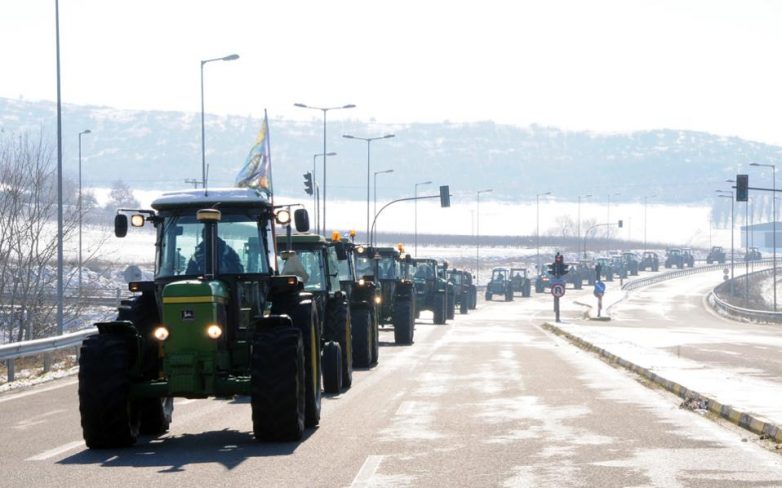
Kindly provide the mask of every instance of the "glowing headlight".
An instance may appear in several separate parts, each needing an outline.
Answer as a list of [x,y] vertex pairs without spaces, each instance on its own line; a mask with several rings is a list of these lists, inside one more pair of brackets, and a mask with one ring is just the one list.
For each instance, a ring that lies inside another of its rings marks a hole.
[[167,328],[163,326],[158,326],[160,327],[155,328],[153,332],[154,337],[159,341],[165,341],[169,336],[169,332]]
[[359,279],[358,284],[359,286],[363,286],[365,285],[365,281],[362,277],[362,279]]
[[382,302],[382,298],[380,296],[376,296],[375,298],[375,302],[376,304],[380,304]]
[[220,326],[219,325],[215,325],[213,324],[208,327],[206,332],[209,338],[213,339],[217,339],[221,336],[223,332]]
[[365,248],[363,246],[359,245],[358,247],[357,245],[356,252],[359,254],[363,254],[365,250]]
[[278,224],[282,225],[286,225],[290,223],[291,219],[290,213],[288,210],[282,209],[276,213],[275,218]]

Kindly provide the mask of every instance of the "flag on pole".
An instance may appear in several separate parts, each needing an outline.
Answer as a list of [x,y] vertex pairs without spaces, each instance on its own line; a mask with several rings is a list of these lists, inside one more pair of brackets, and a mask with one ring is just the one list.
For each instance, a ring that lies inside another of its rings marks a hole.
[[243,166],[236,176],[235,183],[237,187],[256,188],[266,192],[268,195],[272,195],[271,160],[269,138],[269,133],[268,118],[265,110],[263,124],[253,146],[250,150],[245,162]]

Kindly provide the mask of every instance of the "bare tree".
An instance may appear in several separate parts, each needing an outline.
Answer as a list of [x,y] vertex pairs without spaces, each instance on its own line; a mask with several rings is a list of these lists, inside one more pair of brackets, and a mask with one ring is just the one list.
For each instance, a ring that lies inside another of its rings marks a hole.
[[[23,340],[46,336],[56,330],[54,290],[56,286],[57,223],[56,174],[50,149],[44,144],[42,135],[35,140],[25,136],[0,140],[0,295],[2,302],[0,309],[0,322],[6,331],[8,340]],[[77,229],[78,213],[74,205],[64,205],[63,218],[63,240],[69,239]],[[79,307],[75,302],[66,308],[66,314],[72,316]],[[64,200],[71,203],[74,199],[73,195],[68,195]]]

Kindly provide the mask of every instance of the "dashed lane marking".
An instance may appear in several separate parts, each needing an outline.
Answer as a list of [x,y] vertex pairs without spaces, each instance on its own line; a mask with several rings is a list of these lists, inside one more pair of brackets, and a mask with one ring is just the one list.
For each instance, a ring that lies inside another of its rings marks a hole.
[[79,441],[74,441],[52,449],[43,452],[34,456],[27,458],[26,461],[42,461],[54,457],[71,450],[86,446],[85,442],[83,440]]
[[367,487],[371,486],[371,482],[384,457],[381,455],[369,455],[367,458],[350,486],[352,488]]
[[20,393],[2,397],[0,397],[0,403],[18,399],[58,389],[73,385],[78,383],[78,380],[72,380],[60,384],[42,388],[35,389]]

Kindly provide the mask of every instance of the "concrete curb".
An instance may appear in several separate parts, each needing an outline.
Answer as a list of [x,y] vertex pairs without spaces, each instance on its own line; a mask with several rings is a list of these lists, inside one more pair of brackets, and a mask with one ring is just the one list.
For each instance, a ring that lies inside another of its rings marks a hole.
[[659,385],[683,399],[688,400],[693,399],[705,402],[709,411],[755,434],[766,437],[778,443],[782,443],[782,427],[759,419],[750,414],[735,409],[729,405],[724,405],[715,400],[660,376],[647,369],[628,361],[590,343],[581,338],[569,333],[550,323],[543,323],[543,328],[557,335],[565,338],[580,348],[606,358],[610,363],[619,365],[642,376]]
[[572,302],[577,305],[582,306],[587,308],[582,317],[583,320],[598,321],[610,321],[611,317],[607,315],[604,315],[600,317],[592,317],[591,313],[593,306],[589,304],[576,300]]

